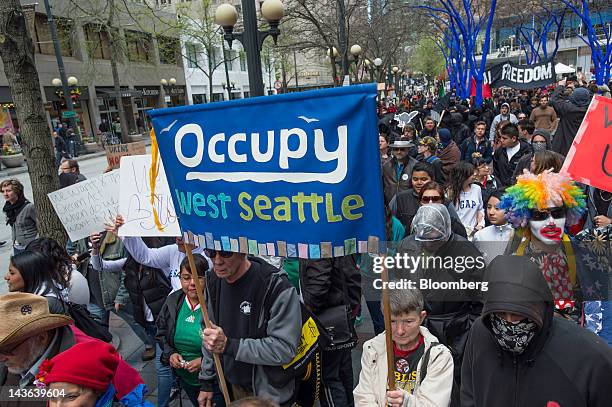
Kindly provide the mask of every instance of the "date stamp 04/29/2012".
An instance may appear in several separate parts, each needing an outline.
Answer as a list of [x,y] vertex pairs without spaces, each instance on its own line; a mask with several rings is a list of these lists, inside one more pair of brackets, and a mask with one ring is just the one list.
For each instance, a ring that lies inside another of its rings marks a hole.
[[3,402],[30,401],[43,401],[51,399],[60,398],[64,397],[66,393],[65,389],[58,389],[40,388],[32,386],[24,387],[23,388],[16,386],[0,386],[0,406]]

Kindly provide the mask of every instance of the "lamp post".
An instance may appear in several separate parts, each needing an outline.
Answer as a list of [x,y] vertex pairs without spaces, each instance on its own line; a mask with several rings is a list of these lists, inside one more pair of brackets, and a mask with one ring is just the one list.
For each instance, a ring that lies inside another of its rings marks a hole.
[[394,82],[395,94],[397,96],[399,96],[399,77],[398,75],[399,71],[399,67],[397,66],[393,66],[391,70],[394,78]]
[[[77,87],[78,83],[78,79],[74,76],[69,76],[66,81],[68,86],[64,87],[61,78],[56,78],[52,79],[51,83],[56,89],[55,94],[60,100],[60,105],[58,109],[58,113],[60,122],[62,117],[61,106],[61,100],[66,98],[70,99],[73,104],[77,101],[81,93],[79,88]],[[81,139],[79,129],[76,124],[76,111],[71,115],[68,109],[64,115],[69,120],[70,126],[75,137],[66,133],[68,139],[66,140],[70,145],[70,154],[75,157],[78,157],[80,151]],[[68,94],[65,93],[65,89],[68,89]]]
[[173,105],[172,100],[172,90],[175,86],[177,82],[177,80],[173,77],[172,77],[167,80],[163,77],[160,81],[160,85],[161,83],[164,93],[164,104],[167,108],[168,106],[166,99],[166,95],[170,98],[170,102],[172,106]]
[[225,3],[217,7],[215,14],[215,20],[224,30],[224,38],[228,43],[231,49],[233,40],[238,40],[242,43],[246,53],[247,59],[250,93],[253,96],[264,96],[264,88],[261,61],[261,49],[264,41],[268,36],[272,36],[275,44],[280,33],[278,26],[280,21],[284,15],[284,6],[281,0],[265,0],[261,6],[261,11],[262,15],[268,22],[270,28],[265,31],[258,30],[255,3],[253,0],[242,0],[242,6],[244,29],[243,33],[234,33],[233,30],[238,18],[238,13],[236,9],[233,5]]
[[225,92],[226,89],[228,93],[228,100],[232,100],[232,91],[236,89],[235,83],[233,82],[232,81],[229,85],[223,81],[222,86]]
[[369,73],[371,82],[374,82],[374,68],[371,61],[369,59],[365,59],[364,62],[363,61],[365,71]]
[[57,30],[55,21],[51,11],[51,7],[48,0],[44,0],[45,7],[49,28],[54,47],[54,51],[58,66],[60,77],[60,84],[63,89],[64,99],[66,104],[67,116],[70,125],[79,137],[80,135],[80,131],[76,124],[76,114],[74,111],[74,107],[70,96],[68,79],[66,76],[61,49],[57,34]]
[[360,45],[356,44],[350,48],[350,53],[352,56],[354,60],[355,64],[355,82],[358,83],[359,81],[359,74],[358,70],[359,64],[359,58],[362,53],[362,48]]
[[327,57],[328,57],[331,64],[334,83],[334,85],[338,86],[338,81],[336,63],[336,59],[339,55],[338,51],[335,47],[331,46],[327,51]]
[[381,67],[383,63],[382,59],[378,57],[376,58],[375,58],[373,62],[378,75],[377,81],[381,80],[380,79]]

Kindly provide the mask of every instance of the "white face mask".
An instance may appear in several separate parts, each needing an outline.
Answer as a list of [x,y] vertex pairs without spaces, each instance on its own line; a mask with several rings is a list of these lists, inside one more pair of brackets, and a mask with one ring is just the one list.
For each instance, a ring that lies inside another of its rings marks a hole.
[[544,243],[549,245],[558,244],[561,240],[564,234],[564,228],[566,220],[566,217],[556,219],[549,215],[548,219],[541,221],[529,221],[529,224],[531,232],[537,239]]

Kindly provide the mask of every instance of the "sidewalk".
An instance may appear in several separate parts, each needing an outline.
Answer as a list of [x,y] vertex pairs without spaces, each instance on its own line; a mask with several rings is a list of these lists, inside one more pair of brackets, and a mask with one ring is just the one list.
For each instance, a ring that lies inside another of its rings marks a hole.
[[[110,330],[113,335],[113,345],[115,345],[125,361],[138,371],[149,389],[149,393],[147,400],[157,406],[157,398],[156,375],[155,361],[142,362],[141,355],[144,349],[144,345],[123,320],[111,312],[110,325]],[[363,323],[356,328],[359,340],[358,345],[352,352],[353,379],[353,388],[357,385],[360,369],[360,363],[363,343],[373,337],[373,328],[370,316],[364,301],[362,308]],[[181,404],[185,407],[191,406],[190,402],[184,394]],[[177,397],[170,405],[175,407],[180,405]]]
[[[28,171],[27,162],[25,164],[19,167],[13,168],[5,168],[3,167],[0,171],[0,178],[3,178],[25,173]],[[107,151],[103,150],[98,152],[80,155],[79,157],[75,158],[78,162],[84,161],[107,155],[106,152]],[[147,147],[151,145],[151,141],[148,136],[143,139]]]

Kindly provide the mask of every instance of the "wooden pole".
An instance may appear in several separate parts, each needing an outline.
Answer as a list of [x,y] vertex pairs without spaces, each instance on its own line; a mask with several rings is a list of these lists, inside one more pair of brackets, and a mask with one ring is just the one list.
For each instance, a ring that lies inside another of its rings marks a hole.
[[382,281],[383,283],[382,298],[383,312],[385,328],[386,349],[387,363],[387,389],[391,391],[395,390],[394,359],[391,319],[389,294],[388,289],[388,280],[389,282],[388,271],[383,261]]
[[[212,326],[209,316],[204,296],[205,285],[200,284],[193,256],[192,249],[193,245],[185,243],[184,246],[192,274],[192,276],[195,276],[194,281],[196,286],[196,290],[204,322],[206,328],[210,329]],[[220,358],[218,354],[212,353],[219,383],[226,405],[231,403],[227,387]]]

